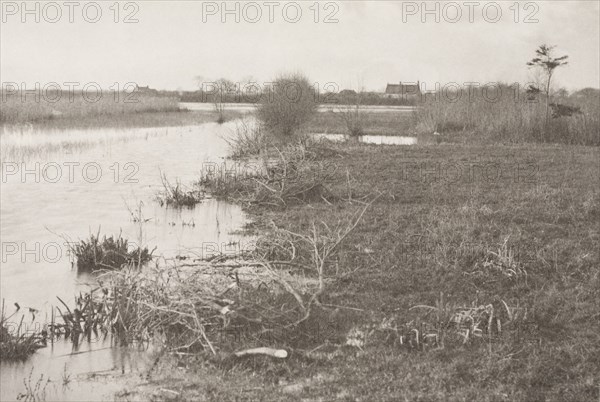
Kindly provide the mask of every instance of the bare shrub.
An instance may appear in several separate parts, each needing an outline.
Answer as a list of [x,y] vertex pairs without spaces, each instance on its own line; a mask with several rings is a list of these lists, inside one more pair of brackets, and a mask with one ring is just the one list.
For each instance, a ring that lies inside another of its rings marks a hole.
[[[266,243],[286,244],[291,259],[269,261],[261,248],[226,259],[216,258],[189,264],[182,264],[157,261],[155,266],[142,269],[127,267],[120,271],[110,271],[99,277],[99,288],[77,297],[73,309],[61,300],[64,310],[58,309],[64,323],[52,323],[50,330],[53,335],[69,337],[73,340],[96,333],[111,334],[122,344],[150,341],[158,336],[169,350],[208,350],[215,354],[230,347],[239,348],[241,333],[246,332],[253,338],[274,327],[288,334],[298,325],[309,318],[313,307],[320,304],[319,298],[326,290],[329,283],[338,277],[339,273],[334,262],[340,245],[358,224],[370,204],[334,227],[313,223],[309,233],[297,233],[277,228],[267,235]],[[222,336],[229,332],[237,333],[233,344]],[[296,248],[306,258],[294,259]],[[295,265],[298,269],[292,273],[284,268]]]
[[364,129],[365,117],[363,112],[361,111],[360,106],[357,101],[357,104],[353,106],[346,106],[345,108],[341,108],[335,112],[342,121],[348,130],[348,134],[352,137],[356,137],[364,135]]
[[271,90],[264,94],[257,108],[257,116],[269,133],[278,138],[288,139],[292,137],[307,124],[316,113],[318,109],[318,104],[312,87],[309,81],[305,76],[298,74],[280,76],[275,80]]
[[200,186],[215,196],[248,204],[252,204],[279,207],[302,202],[325,201],[332,196],[328,189],[328,185],[333,179],[335,168],[330,164],[317,159],[316,155],[302,145],[284,147],[282,150],[275,148],[272,153],[263,155],[257,160],[257,164],[261,168],[237,176],[221,175],[204,175],[199,182]]
[[[314,305],[320,305],[320,296],[325,292],[327,284],[340,276],[339,268],[333,263],[340,245],[356,227],[372,203],[372,201],[356,212],[346,221],[339,222],[336,226],[332,227],[323,222],[319,224],[312,222],[309,233],[298,233],[284,229],[276,228],[267,242],[266,253],[258,259],[263,265],[283,287],[288,292],[294,297],[300,312],[300,317],[288,325],[293,326],[298,325],[309,318]],[[286,280],[286,270],[281,270],[282,266],[286,268],[291,266],[296,271],[294,276],[303,275],[308,276],[308,281],[304,281],[304,286],[300,287],[293,282]],[[271,260],[267,257],[273,257],[273,245],[278,250],[277,255],[288,255],[282,260]],[[258,251],[265,251],[265,242]]]
[[235,159],[259,155],[267,150],[271,145],[273,141],[270,137],[266,135],[264,130],[261,125],[254,121],[249,121],[245,119],[242,119],[238,122],[236,122],[236,127],[232,135],[225,139],[230,149],[230,158]]

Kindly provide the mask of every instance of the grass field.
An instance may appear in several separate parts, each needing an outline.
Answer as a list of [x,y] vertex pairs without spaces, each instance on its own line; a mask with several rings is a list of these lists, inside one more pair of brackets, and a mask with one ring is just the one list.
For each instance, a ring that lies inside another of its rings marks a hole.
[[[598,173],[599,148],[542,145],[490,146],[447,145],[399,147],[343,145],[322,158],[336,167],[330,200],[296,204],[283,208],[251,207],[258,230],[269,232],[272,224],[294,232],[306,232],[311,222],[323,222],[332,227],[362,206],[361,201],[378,196],[327,269],[332,281],[320,298],[322,305],[297,329],[295,338],[266,338],[256,341],[258,345],[287,347],[291,355],[285,362],[257,358],[233,361],[201,355],[172,357],[162,361],[148,383],[134,392],[123,392],[122,398],[152,397],[185,400],[280,400],[285,398],[311,400],[508,401],[597,401],[600,389],[600,257],[598,252],[600,208]],[[490,322],[465,334],[456,332],[458,312],[487,310]],[[409,334],[429,329],[443,335],[445,340],[417,345]],[[173,371],[173,365],[186,369]]]

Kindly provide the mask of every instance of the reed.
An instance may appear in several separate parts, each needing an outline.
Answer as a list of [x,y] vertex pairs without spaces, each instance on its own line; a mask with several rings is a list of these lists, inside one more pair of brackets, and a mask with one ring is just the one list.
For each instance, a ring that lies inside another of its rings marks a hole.
[[71,98],[67,92],[56,96],[57,101],[51,102],[45,97],[36,98],[30,95],[26,96],[16,92],[16,94],[2,94],[2,107],[0,111],[0,124],[5,125],[40,123],[56,120],[65,120],[95,117],[108,117],[129,114],[145,113],[178,112],[179,108],[178,99],[173,97],[136,93],[131,94],[121,93],[117,94],[111,93],[106,93],[97,101],[91,101],[80,93],[74,93]]
[[0,361],[20,360],[24,360],[32,354],[38,349],[46,346],[46,334],[39,331],[28,331],[23,328],[24,319],[24,315],[17,321],[11,321],[16,315],[19,309],[8,316],[5,309],[5,303],[3,298],[2,303],[2,309],[0,315]]
[[138,267],[150,261],[153,257],[152,255],[153,251],[149,251],[147,247],[142,247],[135,245],[131,245],[127,239],[122,238],[120,233],[117,237],[112,236],[100,238],[100,232],[95,235],[92,234],[88,240],[82,240],[78,243],[70,245],[70,253],[76,258],[78,270],[86,271],[107,270],[112,270],[119,269],[126,265],[132,265]]
[[191,188],[187,188],[177,180],[175,184],[171,184],[165,175],[161,172],[161,179],[163,190],[156,195],[156,199],[161,206],[173,207],[177,208],[186,207],[190,208],[193,207],[205,198],[204,192],[194,186]]
[[543,100],[506,85],[501,85],[492,99],[490,94],[474,89],[468,89],[472,95],[468,96],[463,92],[446,96],[437,95],[426,98],[416,114],[416,131],[420,134],[430,134],[436,132],[452,136],[461,133],[470,140],[489,142],[501,142],[522,143],[526,142],[543,143],[560,143],[574,145],[600,145],[600,112],[598,108],[598,99],[591,98],[582,100],[576,97],[565,98],[564,102],[572,105],[557,105],[555,110],[576,110],[578,113],[554,113],[551,119],[546,119],[546,108]]

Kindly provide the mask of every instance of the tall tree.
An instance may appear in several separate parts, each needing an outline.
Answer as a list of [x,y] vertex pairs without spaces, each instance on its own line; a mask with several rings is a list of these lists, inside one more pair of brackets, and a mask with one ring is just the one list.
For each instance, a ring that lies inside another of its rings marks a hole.
[[568,64],[567,60],[568,56],[566,55],[559,57],[554,57],[552,53],[555,46],[549,46],[542,43],[536,51],[536,57],[527,62],[527,66],[540,68],[545,75],[546,113],[545,120],[546,126],[548,122],[549,110],[550,91],[551,81],[556,68]]

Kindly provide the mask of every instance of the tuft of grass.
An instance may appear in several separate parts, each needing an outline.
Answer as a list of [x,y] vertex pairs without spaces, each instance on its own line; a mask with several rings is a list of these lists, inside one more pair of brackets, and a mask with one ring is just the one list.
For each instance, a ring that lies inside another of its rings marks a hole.
[[178,180],[174,185],[170,183],[164,174],[161,174],[161,178],[163,189],[156,197],[157,200],[161,206],[173,207],[177,208],[186,207],[190,208],[193,207],[205,198],[204,192],[200,189],[193,188],[191,189],[185,188]]
[[23,331],[23,323],[24,317],[22,315],[18,325],[10,319],[14,317],[18,310],[10,315],[6,315],[4,302],[4,298],[2,301],[2,309],[0,313],[0,361],[25,360],[38,349],[46,346],[46,337],[41,332]]
[[121,235],[115,238],[114,236],[100,238],[99,232],[95,235],[92,234],[88,240],[81,240],[80,242],[70,246],[70,252],[76,258],[78,270],[86,271],[107,270],[112,270],[119,269],[126,265],[134,265],[139,267],[149,262],[152,258],[152,252],[146,247],[142,248],[137,245],[131,246],[128,240],[121,237]]

